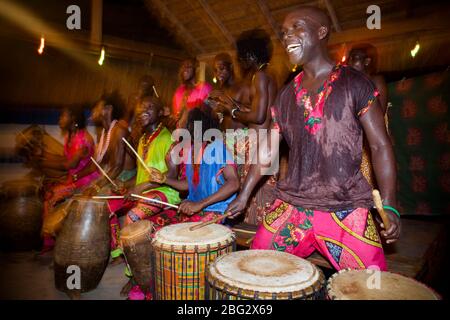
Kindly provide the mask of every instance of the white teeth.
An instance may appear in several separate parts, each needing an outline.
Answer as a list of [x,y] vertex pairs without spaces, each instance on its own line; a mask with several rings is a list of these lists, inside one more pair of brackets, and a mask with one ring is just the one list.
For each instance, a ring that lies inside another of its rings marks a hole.
[[301,44],[291,44],[286,47],[286,48],[289,53],[294,51],[300,47],[301,47]]

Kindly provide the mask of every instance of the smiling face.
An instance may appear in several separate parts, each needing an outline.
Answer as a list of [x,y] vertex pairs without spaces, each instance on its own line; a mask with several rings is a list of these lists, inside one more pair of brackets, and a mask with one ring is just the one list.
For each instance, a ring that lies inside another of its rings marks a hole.
[[142,127],[146,127],[158,123],[162,114],[162,110],[161,106],[150,98],[144,98],[141,103],[137,109],[137,120]]
[[282,37],[284,46],[287,53],[292,64],[303,65],[318,55],[322,40],[325,42],[328,34],[329,28],[326,22],[319,22],[328,19],[321,17],[323,13],[319,10],[311,9],[300,9],[286,16],[282,28]]

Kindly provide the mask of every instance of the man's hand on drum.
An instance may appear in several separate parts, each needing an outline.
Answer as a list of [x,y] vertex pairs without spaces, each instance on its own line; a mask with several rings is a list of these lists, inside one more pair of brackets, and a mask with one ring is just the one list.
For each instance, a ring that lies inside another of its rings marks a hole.
[[184,200],[179,206],[178,212],[186,215],[191,216],[202,211],[204,206],[202,202],[193,202],[188,200]]
[[[381,235],[386,239],[386,243],[388,244],[393,243],[398,240],[401,232],[401,221],[399,217],[393,212],[388,209],[384,209],[389,218],[390,222],[390,226],[388,230],[385,230],[381,231]],[[379,224],[384,230],[384,226],[385,227],[383,223]]]
[[230,213],[232,214],[227,218],[232,219],[233,219],[239,216],[245,209],[246,208],[248,199],[243,196],[240,194],[229,204],[225,212]]

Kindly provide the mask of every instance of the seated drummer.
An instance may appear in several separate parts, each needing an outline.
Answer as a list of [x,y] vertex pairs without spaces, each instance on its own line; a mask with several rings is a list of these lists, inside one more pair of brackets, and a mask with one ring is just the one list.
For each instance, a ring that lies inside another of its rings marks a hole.
[[[221,134],[219,121],[213,114],[211,108],[203,106],[192,109],[188,112],[186,134],[192,138],[189,144],[181,142],[178,146],[182,146],[180,155],[184,154],[181,172],[185,179],[179,180],[167,178],[166,183],[181,191],[188,191],[187,199],[180,204],[178,211],[186,217],[181,216],[179,221],[209,221],[224,213],[229,203],[233,201],[240,186],[237,169],[231,154],[227,149]],[[214,140],[194,142],[194,138],[202,139],[208,129]],[[172,154],[172,160],[174,159],[178,148],[174,148]],[[198,150],[194,150],[196,145],[202,146]]]
[[177,166],[170,161],[169,155],[173,142],[171,134],[167,128],[161,122],[162,110],[162,105],[159,99],[155,97],[149,96],[143,98],[141,103],[137,111],[137,120],[143,129],[143,134],[139,141],[137,152],[150,170],[148,171],[137,158],[137,172],[134,185],[128,188],[119,181],[116,183],[122,186],[121,190],[115,190],[116,193],[120,193],[125,196],[125,200],[113,200],[109,201],[109,208],[112,213],[123,211],[127,212],[126,214],[125,225],[144,219],[150,220],[159,227],[172,223],[177,212],[166,210],[165,206],[145,200],[136,201],[136,198],[131,197],[131,194],[138,194],[143,196],[172,204],[177,204],[181,201],[177,190],[166,184],[164,180],[172,178],[176,179],[178,173]]

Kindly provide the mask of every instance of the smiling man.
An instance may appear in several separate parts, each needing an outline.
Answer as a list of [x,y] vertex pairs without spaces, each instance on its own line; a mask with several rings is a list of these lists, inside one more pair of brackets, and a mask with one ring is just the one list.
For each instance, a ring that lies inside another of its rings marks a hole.
[[[287,174],[284,180],[279,181],[276,188],[277,199],[267,212],[252,244],[252,249],[273,249],[288,252],[305,258],[317,250],[338,270],[345,268],[365,269],[373,266],[386,271],[386,264],[380,238],[369,210],[373,204],[370,186],[364,178],[360,170],[363,134],[367,135],[373,158],[374,171],[391,224],[390,228],[381,233],[389,243],[394,242],[400,235],[400,219],[396,207],[396,175],[394,154],[384,126],[383,115],[377,97],[378,93],[373,84],[365,75],[350,67],[337,65],[328,57],[327,42],[330,32],[330,20],[324,12],[314,7],[302,7],[286,16],[283,25],[283,41],[291,63],[302,66],[303,71],[280,91],[272,109],[273,122],[272,127],[289,145],[289,161]],[[254,164],[238,197],[228,208],[235,216],[244,210],[252,190],[262,177],[262,164]],[[279,150],[267,150],[263,155],[269,156]]]

